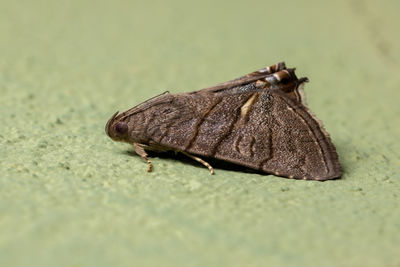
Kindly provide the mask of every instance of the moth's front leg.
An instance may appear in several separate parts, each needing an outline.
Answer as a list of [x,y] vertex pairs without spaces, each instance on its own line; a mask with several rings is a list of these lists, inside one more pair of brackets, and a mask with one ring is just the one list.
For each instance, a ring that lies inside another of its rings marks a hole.
[[148,154],[146,153],[142,144],[137,143],[133,143],[133,147],[136,153],[141,157],[147,161],[148,165],[148,172],[151,172],[153,166],[151,162],[148,158]]

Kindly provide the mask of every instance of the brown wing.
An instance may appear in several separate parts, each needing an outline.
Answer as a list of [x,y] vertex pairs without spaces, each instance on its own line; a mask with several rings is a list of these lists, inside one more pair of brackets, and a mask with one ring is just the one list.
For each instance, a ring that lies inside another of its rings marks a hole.
[[269,173],[299,179],[324,180],[337,178],[341,176],[341,169],[335,149],[328,135],[320,124],[313,116],[305,106],[291,99],[278,89],[254,94],[257,101],[252,102],[251,110],[237,120],[231,131],[218,145],[213,156],[220,159],[243,165]]
[[152,139],[150,143],[207,157],[212,157],[245,166],[272,174],[300,179],[326,180],[340,177],[341,173],[340,167],[335,149],[329,137],[320,124],[311,114],[307,108],[278,89],[264,90],[254,90],[243,93],[231,94],[187,94],[174,97],[168,105],[158,106],[156,112],[149,110],[153,117],[148,121],[147,134]]

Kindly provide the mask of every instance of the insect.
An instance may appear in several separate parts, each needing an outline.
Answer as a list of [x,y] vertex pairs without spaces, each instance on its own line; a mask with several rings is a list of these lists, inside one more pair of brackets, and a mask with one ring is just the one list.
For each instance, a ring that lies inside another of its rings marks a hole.
[[107,135],[116,141],[122,141],[133,145],[135,152],[148,162],[148,172],[153,168],[146,151],[162,152],[170,150],[184,154],[206,166],[212,174],[215,169],[201,157],[213,158],[237,164],[266,173],[289,178],[313,180],[326,180],[341,177],[341,169],[335,148],[321,123],[311,112],[306,105],[303,87],[308,78],[297,78],[294,69],[286,68],[285,63],[281,62],[233,80],[211,87],[187,93],[173,94],[167,92],[146,101],[120,114],[116,112],[108,121],[105,128]]

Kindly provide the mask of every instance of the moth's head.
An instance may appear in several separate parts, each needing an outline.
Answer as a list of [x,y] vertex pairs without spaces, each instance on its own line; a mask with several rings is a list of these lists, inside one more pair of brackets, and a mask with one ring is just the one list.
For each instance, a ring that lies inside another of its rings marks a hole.
[[115,141],[123,141],[127,142],[129,138],[129,127],[127,123],[128,122],[123,121],[121,116],[117,116],[118,114],[118,110],[108,121],[105,128],[105,131],[108,136]]

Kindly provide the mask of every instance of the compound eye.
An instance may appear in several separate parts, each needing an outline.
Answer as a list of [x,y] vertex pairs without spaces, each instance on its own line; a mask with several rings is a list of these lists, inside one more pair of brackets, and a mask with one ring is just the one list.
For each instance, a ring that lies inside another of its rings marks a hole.
[[114,127],[115,131],[118,135],[122,135],[126,134],[128,130],[128,126],[127,123],[123,122],[117,122]]

